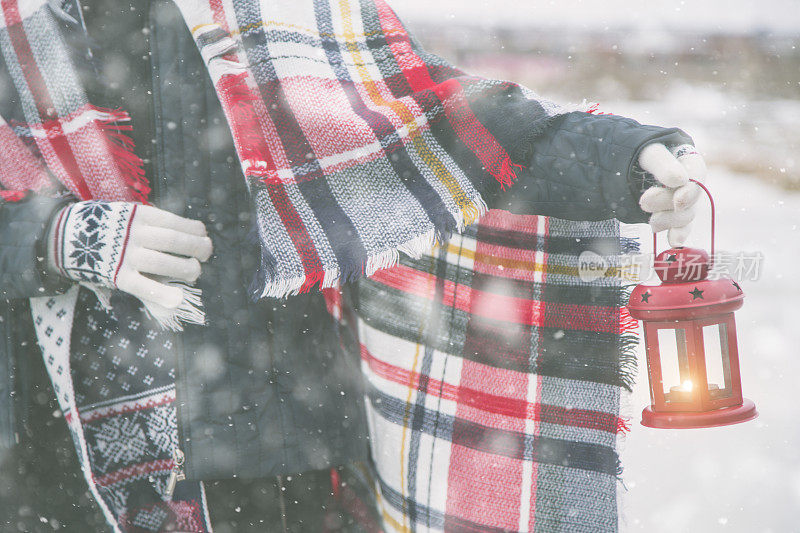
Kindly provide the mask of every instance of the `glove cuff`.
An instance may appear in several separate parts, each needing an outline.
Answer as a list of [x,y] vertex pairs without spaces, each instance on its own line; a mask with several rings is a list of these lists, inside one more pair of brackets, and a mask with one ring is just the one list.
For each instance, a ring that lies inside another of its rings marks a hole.
[[137,205],[126,202],[85,201],[74,204],[62,210],[56,218],[51,240],[53,264],[55,268],[63,275],[69,279],[112,287],[116,286],[116,278],[125,255],[125,251]]

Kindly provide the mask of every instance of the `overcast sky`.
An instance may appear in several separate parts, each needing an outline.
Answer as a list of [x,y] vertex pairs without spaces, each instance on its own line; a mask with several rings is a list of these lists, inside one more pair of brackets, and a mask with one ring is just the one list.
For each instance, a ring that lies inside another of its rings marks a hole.
[[657,1],[649,0],[388,0],[402,19],[449,20],[453,24],[482,23],[489,25],[501,23],[524,25],[574,26],[592,28],[630,26],[637,25],[644,28],[680,28],[738,32],[744,30],[763,29],[800,35],[800,0],[661,0]]

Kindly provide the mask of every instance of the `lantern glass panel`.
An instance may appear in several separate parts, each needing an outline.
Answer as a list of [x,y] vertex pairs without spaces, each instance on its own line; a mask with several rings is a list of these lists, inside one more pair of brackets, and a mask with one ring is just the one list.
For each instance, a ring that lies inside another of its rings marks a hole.
[[690,393],[693,387],[687,353],[686,332],[683,328],[675,329],[658,329],[658,344],[661,366],[663,391],[667,401],[688,401],[683,393]]
[[702,329],[708,387],[711,399],[715,399],[728,397],[732,394],[730,361],[729,357],[728,336],[726,324],[705,325]]

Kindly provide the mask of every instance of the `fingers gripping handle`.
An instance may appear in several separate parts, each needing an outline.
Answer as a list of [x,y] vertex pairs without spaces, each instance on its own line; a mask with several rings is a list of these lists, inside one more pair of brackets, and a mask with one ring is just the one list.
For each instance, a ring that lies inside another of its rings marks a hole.
[[[689,181],[693,182],[697,185],[704,191],[708,198],[710,203],[711,211],[711,257],[714,258],[715,248],[715,204],[712,196],[708,188],[698,180],[694,179],[690,179]],[[653,251],[654,257],[658,255],[657,244],[657,233],[653,232]]]

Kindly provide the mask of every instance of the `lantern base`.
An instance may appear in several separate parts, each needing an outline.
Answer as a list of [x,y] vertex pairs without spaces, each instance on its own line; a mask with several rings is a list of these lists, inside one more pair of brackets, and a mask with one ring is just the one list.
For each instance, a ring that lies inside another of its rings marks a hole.
[[758,414],[754,403],[745,398],[740,406],[727,407],[705,412],[656,412],[652,410],[652,406],[645,407],[642,412],[642,425],[653,428],[670,429],[682,429],[715,427],[739,423],[754,419]]

